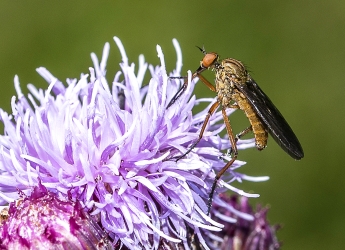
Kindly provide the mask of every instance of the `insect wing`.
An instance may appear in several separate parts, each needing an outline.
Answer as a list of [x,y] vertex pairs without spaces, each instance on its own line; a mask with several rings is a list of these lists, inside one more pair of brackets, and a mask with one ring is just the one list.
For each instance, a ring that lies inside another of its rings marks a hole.
[[250,78],[245,84],[241,84],[237,83],[236,86],[247,98],[256,112],[268,129],[269,132],[274,139],[282,149],[295,159],[300,160],[304,155],[303,150],[296,136],[282,115],[269,98],[260,88],[254,80]]

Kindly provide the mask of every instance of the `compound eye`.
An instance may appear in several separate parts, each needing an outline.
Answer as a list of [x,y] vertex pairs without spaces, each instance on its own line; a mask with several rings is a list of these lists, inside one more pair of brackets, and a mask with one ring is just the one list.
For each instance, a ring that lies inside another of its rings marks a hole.
[[202,61],[202,67],[207,68],[211,66],[216,62],[218,58],[218,54],[217,54],[213,52],[209,53],[205,54],[205,55]]

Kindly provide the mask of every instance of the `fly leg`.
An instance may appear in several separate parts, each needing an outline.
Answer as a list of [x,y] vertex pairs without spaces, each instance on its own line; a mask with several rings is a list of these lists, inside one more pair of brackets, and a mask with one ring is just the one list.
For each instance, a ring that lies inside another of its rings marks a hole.
[[210,118],[215,111],[219,106],[220,104],[219,102],[215,102],[211,107],[209,110],[207,115],[204,121],[200,132],[198,138],[189,148],[185,153],[177,157],[176,158],[176,162],[187,155],[200,141],[202,138],[205,131],[206,127],[208,124]]
[[[214,86],[206,79],[200,74],[207,69],[207,68],[200,66],[192,75],[191,80],[192,80],[197,77],[212,91],[216,92],[216,90]],[[186,80],[181,87],[173,97],[170,101],[166,108],[167,109],[171,107],[182,95],[184,93],[188,86],[188,80]],[[174,78],[173,76],[172,78]]]
[[236,144],[236,139],[233,133],[233,131],[229,120],[224,107],[222,109],[222,113],[224,121],[226,126],[227,134],[228,134],[231,145],[232,151],[231,153],[232,157],[230,161],[226,163],[226,165],[218,172],[212,185],[210,194],[209,194],[207,207],[208,207],[207,215],[209,215],[212,204],[213,197],[216,186],[218,181],[221,177],[228,169],[233,163],[237,158],[238,154],[238,152]]
[[[187,155],[200,141],[201,140],[204,133],[209,120],[212,115],[216,110],[219,106],[220,104],[217,100],[217,102],[213,104],[209,110],[207,115],[202,126],[198,139],[195,141],[183,155],[176,157],[174,157],[176,162]],[[200,66],[198,70],[192,75],[192,80],[196,75],[211,91],[216,92],[216,90],[215,86],[210,83],[207,79],[203,77],[200,73],[206,69]],[[178,91],[168,105],[169,108],[180,96],[181,96],[188,85],[188,81],[186,81],[179,91]]]
[[236,142],[243,136],[252,131],[252,126],[250,126],[248,127],[236,135],[236,140],[235,138]]
[[[240,133],[236,134],[235,139],[236,144],[238,140],[242,137],[248,133],[252,131],[252,126],[250,126],[248,127],[242,131]],[[232,147],[227,151],[226,155],[231,155],[233,150]]]

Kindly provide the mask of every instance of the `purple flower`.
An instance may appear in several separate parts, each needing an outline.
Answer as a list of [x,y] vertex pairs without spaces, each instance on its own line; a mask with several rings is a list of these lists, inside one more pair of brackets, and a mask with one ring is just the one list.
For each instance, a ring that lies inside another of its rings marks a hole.
[[247,250],[273,250],[280,249],[280,244],[277,239],[275,233],[279,229],[280,225],[272,226],[268,223],[266,216],[269,208],[262,208],[259,205],[254,213],[246,197],[239,197],[235,195],[229,197],[225,195],[220,195],[221,202],[215,205],[215,207],[212,212],[213,216],[216,220],[224,225],[223,231],[213,233],[213,232],[206,231],[206,236],[208,245],[211,249],[228,250],[236,249]]
[[101,229],[99,225],[92,220],[88,214],[83,211],[79,203],[75,203],[68,200],[62,200],[55,194],[48,191],[40,182],[33,190],[30,197],[25,197],[16,203],[11,203],[8,213],[8,218],[6,218],[0,228],[0,248],[3,249],[108,249],[107,234]]
[[[80,79],[67,79],[67,87],[44,68],[38,68],[37,72],[50,84],[46,90],[36,88],[32,85],[28,85],[30,92],[27,98],[22,94],[17,75],[14,80],[18,98],[12,98],[12,116],[1,110],[0,116],[6,132],[0,138],[1,151],[0,156],[0,206],[20,199],[19,190],[28,196],[41,180],[44,187],[61,197],[69,196],[71,200],[80,202],[81,206],[92,216],[98,216],[102,227],[116,246],[125,246],[131,249],[156,249],[166,242],[189,249],[188,232],[192,231],[197,237],[203,247],[209,249],[203,237],[205,231],[214,232],[221,231],[223,226],[206,215],[208,194],[216,172],[224,166],[227,158],[222,151],[230,147],[228,139],[217,136],[224,128],[221,112],[216,112],[212,117],[202,140],[185,158],[175,162],[170,158],[183,154],[198,136],[198,131],[207,113],[208,108],[193,116],[192,108],[203,101],[211,105],[216,99],[210,98],[197,100],[193,94],[194,80],[182,96],[170,109],[165,108],[180,86],[180,81],[168,77],[181,75],[182,59],[181,52],[177,41],[173,40],[177,55],[176,69],[168,76],[165,68],[164,58],[161,48],[157,45],[158,56],[161,62],[160,66],[148,65],[141,54],[137,70],[134,63],[129,63],[120,39],[114,38],[122,56],[121,71],[116,74],[110,85],[106,78],[106,65],[109,52],[109,43],[105,45],[101,62],[99,62],[95,54],[91,55],[94,65],[89,74],[81,74]],[[235,181],[265,181],[268,177],[250,177],[236,171],[246,163],[236,160],[220,182],[217,192],[223,192],[229,189],[241,195],[258,198],[258,194],[249,194],[230,185]],[[238,141],[238,148],[243,149],[254,146],[253,139]],[[148,69],[151,76],[149,84],[143,84],[144,75]],[[221,200],[215,196],[214,203],[218,204]],[[229,109],[229,114],[234,111]]]

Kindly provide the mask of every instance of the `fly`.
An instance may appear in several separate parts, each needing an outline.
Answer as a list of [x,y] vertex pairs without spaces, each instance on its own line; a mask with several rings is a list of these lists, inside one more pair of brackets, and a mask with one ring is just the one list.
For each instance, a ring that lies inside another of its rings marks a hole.
[[[213,183],[208,200],[208,215],[209,213],[215,188],[217,183],[220,178],[233,163],[237,158],[238,152],[236,144],[237,140],[252,130],[255,138],[255,145],[258,150],[262,150],[267,146],[268,132],[281,148],[294,159],[299,160],[304,157],[303,149],[295,134],[282,115],[269,98],[261,89],[249,74],[243,64],[239,61],[235,59],[229,58],[220,61],[218,54],[213,52],[207,53],[205,50],[198,47],[204,55],[199,67],[192,75],[192,79],[197,77],[212,91],[217,93],[217,101],[211,106],[205,119],[200,132],[198,138],[183,155],[177,157],[176,161],[187,155],[199,142],[202,138],[210,118],[220,105],[227,132],[231,145],[231,159],[217,174]],[[249,120],[250,126],[235,136],[226,113],[226,108],[233,108],[242,110]],[[167,105],[167,109],[174,104],[184,92],[188,86],[188,82],[186,81]],[[215,86],[200,74],[208,68],[215,72]]]

